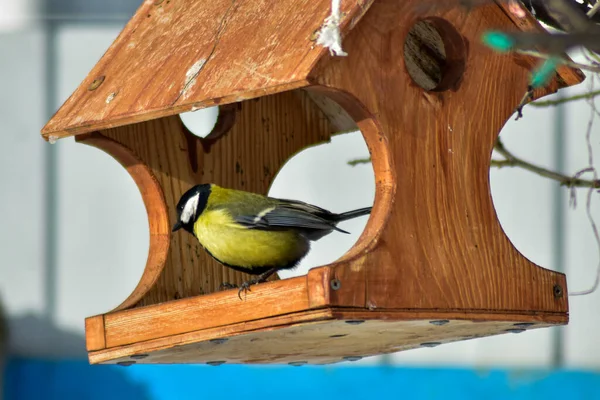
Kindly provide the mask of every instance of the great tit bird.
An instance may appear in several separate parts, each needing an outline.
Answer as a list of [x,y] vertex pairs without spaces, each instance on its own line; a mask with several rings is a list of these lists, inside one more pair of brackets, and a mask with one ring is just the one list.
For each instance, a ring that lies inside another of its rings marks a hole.
[[175,232],[182,228],[195,236],[206,251],[220,263],[235,270],[259,276],[240,285],[238,294],[249,289],[250,285],[262,282],[278,270],[294,268],[309,251],[311,241],[318,240],[334,231],[349,233],[336,226],[339,222],[369,214],[372,207],[363,208],[339,214],[299,201],[272,198],[254,193],[224,188],[211,184],[199,184],[186,191],[177,204],[177,221],[171,230]]

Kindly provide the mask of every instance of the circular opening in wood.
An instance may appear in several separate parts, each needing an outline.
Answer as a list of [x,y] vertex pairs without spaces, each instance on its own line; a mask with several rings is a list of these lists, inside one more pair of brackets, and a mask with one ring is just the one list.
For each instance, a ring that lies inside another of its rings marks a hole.
[[[269,196],[288,198],[304,201],[337,213],[349,212],[372,206],[369,216],[361,214],[340,223],[338,227],[350,233],[335,232],[311,243],[311,250],[295,269],[278,271],[279,277],[284,278],[306,274],[311,268],[341,263],[359,255],[381,234],[390,212],[395,185],[391,171],[389,147],[379,126],[358,99],[347,93],[322,87],[315,87],[308,90],[297,91],[297,95],[306,102],[306,106],[313,116],[308,121],[314,127],[302,134],[297,123],[284,131],[279,130],[285,144],[297,140],[300,134],[305,135],[320,132],[316,139],[311,139],[314,144],[295,154],[279,170],[269,190]],[[265,179],[271,180],[272,170],[265,169]],[[318,121],[322,121],[317,125],[313,124]]]
[[464,40],[457,30],[448,22],[440,18],[432,17],[417,21],[409,31],[404,44],[404,58],[407,71],[412,80],[419,86],[428,91],[444,91],[450,89],[456,89],[464,72],[466,55],[466,49]]
[[[373,206],[375,194],[375,177],[372,164],[369,160],[369,149],[359,129],[346,133],[333,136],[329,143],[324,143],[302,150],[287,161],[279,171],[263,171],[267,175],[277,173],[269,191],[269,196],[303,201],[336,213],[342,213]],[[279,278],[287,278],[304,275],[312,268],[333,263],[345,254],[357,243],[369,220],[369,214],[341,222],[338,227],[346,232],[334,232],[310,244],[311,249],[295,269],[278,271]],[[330,283],[331,290],[340,290],[341,282],[334,278]]]
[[236,111],[239,109],[240,103],[234,103],[221,106],[199,109],[193,109],[193,111],[179,114],[185,129],[185,133],[188,141],[195,137],[203,140],[203,146],[208,148],[231,130],[235,122],[236,116]]

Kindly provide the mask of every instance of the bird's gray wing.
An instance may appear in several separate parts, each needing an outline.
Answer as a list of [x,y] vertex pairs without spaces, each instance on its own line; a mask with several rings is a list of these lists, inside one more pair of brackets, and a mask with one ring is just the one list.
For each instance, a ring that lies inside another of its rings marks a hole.
[[285,202],[274,206],[263,211],[255,215],[238,215],[234,217],[236,222],[251,229],[278,230],[289,228],[293,228],[309,230],[318,230],[327,231],[336,230],[345,233],[349,233],[336,227],[335,222],[327,220],[317,215],[313,214],[310,205]]
[[296,200],[282,199],[271,199],[278,202],[281,207],[287,207],[295,209],[302,210],[307,212],[318,216],[327,219],[328,216],[333,216],[334,214],[329,211],[314,205],[300,201]]

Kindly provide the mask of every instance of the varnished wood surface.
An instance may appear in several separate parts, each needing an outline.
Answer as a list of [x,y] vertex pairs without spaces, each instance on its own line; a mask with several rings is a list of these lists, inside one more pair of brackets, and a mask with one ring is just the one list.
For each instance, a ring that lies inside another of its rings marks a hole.
[[[410,2],[376,1],[361,22],[344,40],[349,56],[330,63],[323,61],[314,73],[314,82],[348,94],[336,98],[349,111],[356,101],[365,106],[365,113],[377,116],[377,123],[389,147],[394,166],[395,178],[376,173],[379,192],[382,181],[394,181],[396,186],[392,210],[375,249],[335,268],[334,276],[346,275],[358,264],[366,271],[365,308],[435,309],[540,310],[564,313],[568,311],[565,275],[537,267],[519,253],[504,234],[495,214],[489,186],[489,161],[494,141],[521,98],[529,76],[528,71],[505,56],[497,54],[476,43],[486,29],[509,29],[513,22],[494,4],[467,12],[454,9],[433,16],[450,22],[468,46],[446,42],[446,49],[468,49],[462,54],[447,54],[448,59],[464,60],[465,72],[448,91],[427,92],[412,82],[405,69],[402,46],[409,29],[419,17],[411,13]],[[554,285],[560,285],[565,295],[554,297]],[[380,153],[372,152],[374,165],[378,165]],[[368,144],[373,139],[365,135]]]
[[225,282],[237,284],[250,279],[249,275],[222,266],[208,255],[193,236],[183,230],[171,235],[171,227],[176,221],[176,205],[181,195],[195,184],[211,182],[226,187],[266,194],[277,172],[292,155],[308,146],[329,141],[334,129],[326,117],[303,92],[286,92],[227,106],[224,112],[232,122],[217,124],[230,129],[218,134],[215,140],[212,133],[205,139],[198,138],[188,131],[177,116],[102,131],[92,137],[81,136],[82,141],[99,147],[111,154],[125,166],[138,184],[147,209],[151,234],[151,249],[144,273],[136,290],[117,310],[125,309],[134,305],[142,306],[214,292]]
[[[156,5],[154,0],[145,0],[129,23],[82,83],[43,129],[44,138],[53,135],[57,138],[144,121],[188,111],[194,108],[230,103],[305,86],[305,79],[317,60],[329,51],[323,47],[315,45],[314,35],[330,12],[331,0],[165,0]],[[373,0],[342,1],[341,10],[344,16],[341,25],[342,32],[350,30],[358,21]],[[104,76],[102,84],[92,91],[88,90],[93,81]]]
[[486,314],[451,312],[410,312],[402,311],[368,312],[345,309],[326,309],[296,313],[161,338],[89,353],[90,363],[113,363],[134,361],[140,363],[207,363],[214,362],[241,363],[279,363],[302,362],[313,364],[325,364],[344,361],[346,357],[363,357],[452,342],[499,334],[511,334],[507,330],[533,329],[566,322],[564,317],[508,314]]
[[[303,82],[264,89],[263,82],[238,80],[243,69],[225,54],[228,49],[240,49],[224,36],[200,72],[210,78],[188,85],[189,103],[182,104],[181,87],[161,91],[172,76],[158,68],[159,79],[146,84],[144,95],[129,97],[99,113],[89,94],[75,93],[43,133],[77,134],[98,127],[124,125],[81,138],[108,152],[126,166],[140,187],[149,212],[152,234],[170,239],[168,245],[152,250],[140,286],[116,311],[92,318],[86,330],[91,362],[113,362],[135,354],[148,353],[147,362],[335,362],[346,356],[375,354],[412,348],[425,341],[450,341],[501,333],[517,322],[537,322],[536,327],[568,322],[566,276],[535,266],[520,254],[504,234],[496,217],[489,189],[489,161],[494,141],[524,93],[532,63],[525,59],[496,54],[478,43],[486,29],[514,29],[514,22],[495,3],[466,12],[458,9],[435,10],[431,15],[416,14],[411,1],[377,0],[353,30],[346,29],[344,45],[349,57],[316,56],[308,63],[312,50],[298,62],[304,63]],[[351,118],[363,134],[372,156],[376,182],[375,204],[367,226],[355,246],[334,264],[311,270],[307,276],[258,285],[240,302],[235,291],[215,292],[222,282],[239,283],[249,277],[215,263],[191,235],[181,232],[171,235],[168,228],[175,222],[175,205],[181,194],[193,185],[204,181],[265,194],[277,171],[290,156],[308,146],[327,141],[336,129],[352,129]],[[447,70],[454,71],[439,91],[425,91],[409,79],[404,62],[403,44],[409,28],[424,15],[444,29],[456,29],[455,35],[446,35]],[[176,115],[132,124],[212,102],[204,90],[222,91],[221,104],[235,101],[242,91],[250,97],[301,86],[303,90],[264,96],[225,107],[214,137],[200,140],[189,133]],[[356,318],[388,321],[359,324],[362,334],[345,336],[333,346],[320,336],[339,331],[341,320]],[[93,73],[122,59],[121,48],[115,45]],[[289,34],[289,44],[304,41],[293,28],[284,34],[271,25],[279,40]],[[549,91],[577,81],[577,73],[555,80]],[[140,19],[140,12],[117,41],[122,46]],[[436,331],[426,318],[453,320]],[[213,350],[214,340],[226,337],[233,346]],[[240,9],[235,10],[227,27],[241,25]],[[170,58],[174,74],[185,74],[186,69]],[[205,6],[218,14],[223,1]],[[108,77],[97,90],[112,91]],[[231,68],[239,74],[218,82]],[[282,56],[282,70],[290,74],[287,58]],[[323,13],[316,2],[305,6]],[[173,104],[164,103],[171,95],[177,97]],[[254,48],[258,58],[267,56]],[[258,0],[255,11],[266,3]],[[271,65],[267,59],[258,69]],[[131,86],[139,89],[133,76]],[[245,0],[236,6],[249,6]]]
[[237,289],[229,290],[225,293],[216,293],[161,304],[157,306],[143,307],[107,314],[104,318],[106,348],[158,338],[170,336],[191,331],[210,328],[279,315],[302,311],[309,308],[306,277],[290,279],[256,286],[240,300]]
[[104,332],[105,332],[104,317],[101,315],[97,316],[91,317],[85,319],[86,345],[86,350],[91,351],[104,349],[107,347]]
[[[208,2],[200,0],[166,0],[159,3],[152,0],[145,0],[133,17],[86,78],[42,130],[43,138],[59,138],[164,117],[202,107],[230,103],[307,86],[307,76],[322,57],[330,58],[327,49],[314,45],[315,34],[330,12],[330,0],[216,0]],[[341,1],[341,32],[343,38],[356,26],[372,4],[373,0]],[[572,85],[582,80],[582,73],[567,67],[559,67],[557,79],[552,83],[553,90],[564,85]],[[498,6],[504,9],[514,24],[506,27],[525,30],[539,29],[539,25],[527,11],[526,18],[520,20],[508,12],[506,1],[498,1]],[[99,78],[103,82],[93,90],[88,90]],[[420,9],[435,10],[435,5]],[[474,38],[473,44],[479,43],[479,38]],[[528,58],[528,63],[533,64],[533,59]],[[403,2],[414,9],[410,2]]]

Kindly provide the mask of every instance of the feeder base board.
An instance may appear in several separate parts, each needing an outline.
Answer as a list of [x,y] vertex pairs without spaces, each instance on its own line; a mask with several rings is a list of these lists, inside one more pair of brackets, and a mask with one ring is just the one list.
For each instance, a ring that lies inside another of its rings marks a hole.
[[469,312],[371,311],[331,308],[312,310],[192,332],[89,352],[89,361],[94,363],[130,365],[134,363],[155,364],[184,363],[219,365],[224,363],[239,364],[328,364],[343,361],[354,361],[363,357],[406,350],[421,347],[432,347],[445,343],[500,334],[521,332],[528,329],[567,324],[568,315]]

